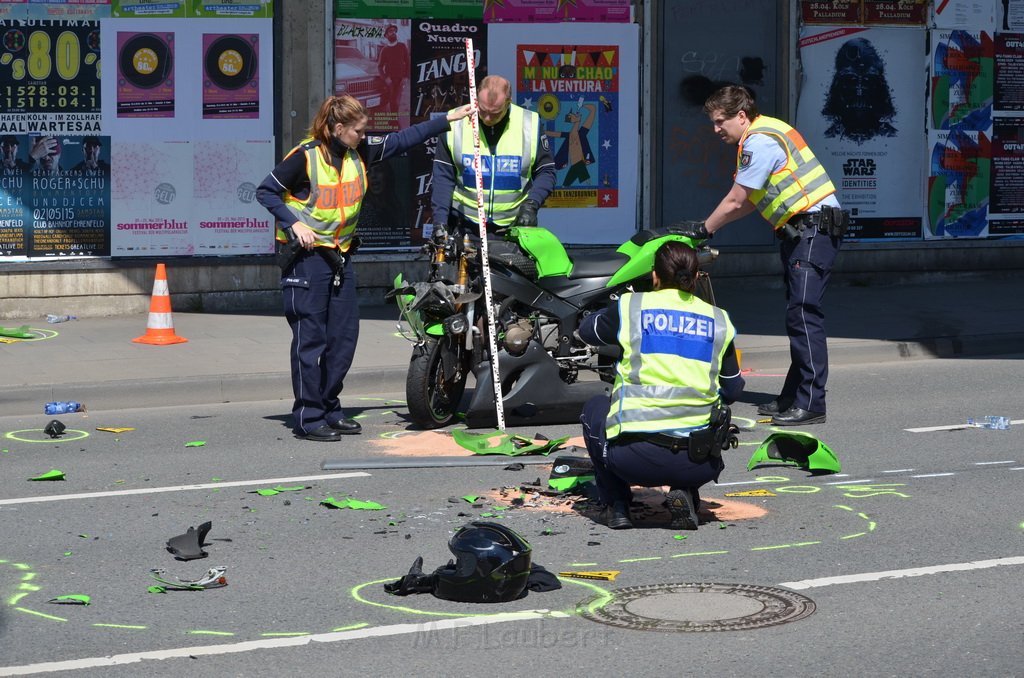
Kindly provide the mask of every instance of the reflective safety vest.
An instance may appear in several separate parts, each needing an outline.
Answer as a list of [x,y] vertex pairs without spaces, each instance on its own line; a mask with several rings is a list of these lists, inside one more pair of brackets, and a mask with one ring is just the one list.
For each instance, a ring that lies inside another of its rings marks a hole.
[[611,392],[611,404],[606,423],[606,438],[611,439],[623,433],[688,431],[707,427],[712,406],[719,398],[718,379],[725,350],[737,334],[727,313],[689,293],[674,289],[665,289],[652,292],[623,294],[619,302],[620,325],[617,338],[623,350]]
[[737,154],[737,170],[741,167],[744,141],[752,134],[764,134],[775,140],[786,153],[787,161],[783,167],[770,175],[767,187],[752,192],[749,198],[763,217],[777,229],[781,228],[793,215],[804,212],[836,190],[823,167],[816,158],[799,132],[781,120],[763,115],[758,115],[746,130],[738,145]]
[[[532,182],[532,168],[537,154],[539,117],[536,113],[512,104],[506,129],[499,139],[493,155],[489,151],[488,144],[481,137],[481,158],[484,200],[484,207],[490,221],[499,226],[510,226],[515,221],[519,205],[526,199]],[[472,223],[478,223],[476,176],[473,168],[474,154],[471,122],[466,118],[451,124],[446,138],[454,163],[462,169],[455,183],[452,210],[460,213]]]
[[[299,199],[286,192],[283,200],[297,220],[313,230],[316,235],[315,246],[337,247],[342,251],[348,250],[356,228],[362,200],[367,188],[366,169],[363,160],[355,150],[347,149],[341,163],[342,172],[340,177],[337,168],[330,163],[319,150],[320,141],[307,140],[291,151],[287,157],[299,152],[305,153],[307,174],[310,180],[310,195],[305,199]],[[284,242],[288,239],[283,229],[277,228],[277,241]]]

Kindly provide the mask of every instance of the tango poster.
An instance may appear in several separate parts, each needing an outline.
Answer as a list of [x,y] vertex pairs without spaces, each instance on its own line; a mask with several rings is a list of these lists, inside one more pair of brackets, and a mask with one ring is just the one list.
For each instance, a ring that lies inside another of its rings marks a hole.
[[633,229],[637,188],[636,107],[628,103],[636,101],[638,86],[637,27],[599,24],[547,25],[533,26],[527,35],[509,24],[490,24],[489,36],[491,72],[512,74],[514,103],[539,114],[542,128],[549,140],[557,171],[556,187],[540,211],[540,224],[552,230],[566,243],[618,243],[630,235]]

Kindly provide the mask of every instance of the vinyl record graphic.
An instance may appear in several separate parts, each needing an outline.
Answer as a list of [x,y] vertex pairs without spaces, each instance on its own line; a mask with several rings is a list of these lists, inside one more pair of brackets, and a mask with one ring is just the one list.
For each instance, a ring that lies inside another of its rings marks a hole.
[[146,89],[155,87],[163,83],[169,76],[172,71],[172,58],[170,49],[164,41],[152,34],[141,34],[131,38],[122,46],[119,56],[119,66],[123,77],[135,86]]
[[204,61],[206,77],[219,87],[230,90],[238,89],[250,83],[257,73],[257,57],[252,45],[242,38],[235,36],[223,36],[214,41],[207,50]]

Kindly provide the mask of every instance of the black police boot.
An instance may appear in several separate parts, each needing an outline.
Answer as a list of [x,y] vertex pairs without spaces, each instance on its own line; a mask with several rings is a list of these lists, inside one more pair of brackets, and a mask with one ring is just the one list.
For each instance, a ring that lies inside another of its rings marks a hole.
[[355,420],[351,418],[343,418],[338,421],[328,425],[335,430],[342,434],[359,434],[361,431],[361,425]]
[[770,402],[759,405],[757,409],[757,414],[768,416],[773,416],[783,412],[791,407],[793,402],[793,398],[785,398],[780,396]]
[[631,529],[633,525],[629,516],[628,502],[620,500],[615,502],[610,506],[606,508],[606,525],[611,529],[619,530],[620,529]]
[[691,492],[687,489],[673,488],[667,495],[665,504],[670,514],[670,528],[674,530],[698,530],[699,521]]
[[301,434],[297,434],[296,437],[307,440],[326,442],[340,441],[342,432],[335,429],[327,425],[323,425],[314,430]]
[[826,422],[826,414],[823,412],[812,412],[796,407],[791,407],[783,412],[776,414],[772,417],[772,424],[778,426],[805,425],[824,423]]

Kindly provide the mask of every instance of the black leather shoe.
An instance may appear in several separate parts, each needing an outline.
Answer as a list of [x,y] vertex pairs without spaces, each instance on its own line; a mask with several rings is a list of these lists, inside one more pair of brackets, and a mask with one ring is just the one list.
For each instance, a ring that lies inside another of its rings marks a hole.
[[812,412],[796,407],[792,407],[772,417],[772,424],[781,426],[802,425],[825,423],[827,415],[823,412]]
[[630,519],[628,505],[625,501],[617,501],[605,509],[606,526],[612,529],[618,530],[621,529],[632,529],[633,525]]
[[297,434],[296,437],[307,440],[328,442],[333,441],[340,441],[342,432],[335,429],[327,425],[323,425],[312,431],[302,434]]
[[330,428],[342,434],[359,434],[362,429],[360,424],[352,418],[344,418],[336,422],[329,424]]
[[779,397],[769,402],[759,405],[757,409],[757,414],[768,416],[773,416],[781,413],[788,409],[792,406],[792,399],[786,399]]
[[699,521],[691,493],[688,489],[672,489],[667,495],[665,504],[671,516],[670,529],[677,530],[698,530]]

